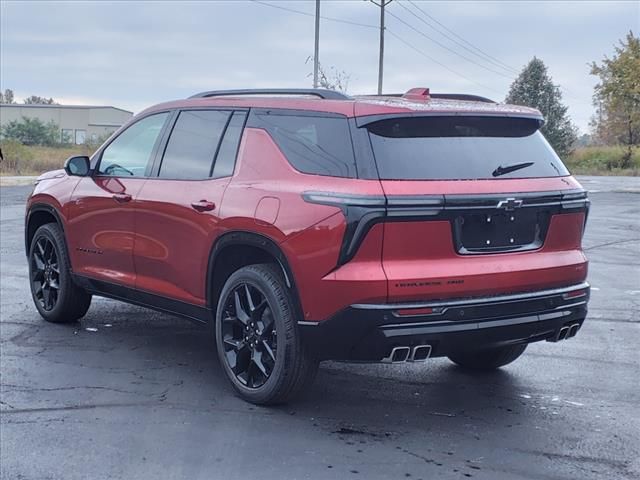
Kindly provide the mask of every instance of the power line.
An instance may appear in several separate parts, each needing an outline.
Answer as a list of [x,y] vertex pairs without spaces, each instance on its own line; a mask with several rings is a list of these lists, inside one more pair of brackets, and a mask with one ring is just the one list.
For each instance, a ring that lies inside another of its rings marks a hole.
[[[494,92],[503,95],[503,93],[491,87],[482,84],[452,69],[445,64],[435,59],[402,38],[387,28],[385,28],[386,32],[390,34],[400,42],[417,53],[452,73],[462,78],[483,88]],[[310,17],[314,17],[316,15],[302,11],[268,3],[260,0],[249,0],[254,3]],[[366,24],[328,17],[320,16],[320,18],[330,21],[355,25],[358,26],[378,29],[379,27],[375,25]]]
[[[314,14],[278,5],[276,5],[259,0],[248,0],[261,5],[270,7],[302,15],[311,17],[315,17]],[[321,19],[334,22],[346,24],[363,27],[370,28],[378,29],[379,27],[375,25],[367,24],[346,20],[323,16],[320,16]]]
[[412,0],[406,0],[424,15],[433,21],[447,31],[472,48],[488,58],[491,59],[505,67],[513,71],[517,72],[517,69],[516,69],[494,57],[474,45],[440,22],[421,8]]
[[404,40],[398,35],[393,32],[387,28],[386,32],[395,38],[409,48],[415,51],[426,58],[458,76],[485,89],[490,90],[501,95],[505,94],[491,87],[482,84],[452,69],[445,64],[441,62],[430,56],[423,51],[408,42]]
[[512,80],[512,76],[503,73],[488,67],[482,64],[477,62],[473,59],[466,56],[452,49],[430,36],[421,31],[391,12],[389,10],[388,14],[393,17],[398,21],[425,38],[435,43],[444,49],[474,64],[497,75],[507,78]]
[[[478,53],[461,42],[454,37],[441,30],[433,25],[400,2],[398,2],[398,5],[420,21],[446,38],[465,50],[483,60],[488,62],[497,67],[513,73],[517,73],[517,70],[507,66],[503,66],[500,62],[494,60],[484,53]],[[409,3],[416,8],[419,8],[411,2]]]

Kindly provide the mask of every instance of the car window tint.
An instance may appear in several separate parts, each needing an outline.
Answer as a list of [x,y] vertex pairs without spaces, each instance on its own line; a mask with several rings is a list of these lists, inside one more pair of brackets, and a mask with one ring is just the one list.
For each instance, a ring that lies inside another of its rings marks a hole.
[[135,123],[122,132],[114,141],[107,146],[102,155],[98,171],[101,175],[122,176],[144,176],[148,164],[155,145],[166,120],[169,114],[165,112],[146,117]]
[[224,137],[217,155],[213,172],[213,177],[217,178],[231,176],[234,170],[236,158],[246,116],[246,112],[235,112],[230,120],[224,135]]
[[453,116],[449,117],[419,117],[397,118],[380,121],[367,125],[381,180],[432,180],[449,179],[458,180],[504,178],[530,178],[564,176],[570,174],[538,129],[540,125],[537,119],[494,117],[474,117]]
[[159,174],[160,178],[185,179],[204,179],[209,177],[216,152],[230,115],[229,111],[203,110],[189,110],[180,112],[179,116],[172,130],[162,161]]
[[259,114],[261,125],[268,131],[293,167],[299,171],[305,173],[328,176],[354,178],[356,174],[354,155],[347,117],[326,117],[299,115]]

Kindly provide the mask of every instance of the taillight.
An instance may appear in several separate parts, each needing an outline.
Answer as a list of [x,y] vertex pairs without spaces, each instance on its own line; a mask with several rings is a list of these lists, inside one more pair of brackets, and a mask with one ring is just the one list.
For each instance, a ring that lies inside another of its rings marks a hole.
[[580,290],[576,290],[569,292],[563,294],[563,299],[567,300],[572,299],[579,298],[583,297],[587,295],[587,291],[586,289],[582,289]]

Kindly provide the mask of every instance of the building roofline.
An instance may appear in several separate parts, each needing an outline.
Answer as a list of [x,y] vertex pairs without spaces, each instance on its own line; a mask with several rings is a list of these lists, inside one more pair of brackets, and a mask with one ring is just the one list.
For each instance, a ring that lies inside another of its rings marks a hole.
[[5,108],[5,107],[14,108],[51,108],[74,109],[101,109],[108,108],[118,110],[133,115],[133,112],[120,108],[112,106],[86,105],[71,105],[49,104],[6,104],[2,103],[0,107]]

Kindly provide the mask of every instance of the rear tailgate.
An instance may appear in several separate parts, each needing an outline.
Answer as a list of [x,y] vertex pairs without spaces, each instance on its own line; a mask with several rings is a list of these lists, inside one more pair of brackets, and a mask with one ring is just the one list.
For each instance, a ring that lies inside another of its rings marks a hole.
[[387,202],[382,261],[388,280],[389,301],[394,302],[491,295],[544,289],[581,283],[586,278],[587,262],[580,245],[589,201],[580,185],[569,174],[530,120],[518,126],[514,119],[490,119],[486,129],[487,119],[448,118],[443,123],[432,117],[424,121],[395,119],[370,127],[372,145]]

